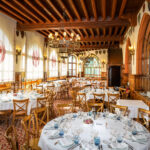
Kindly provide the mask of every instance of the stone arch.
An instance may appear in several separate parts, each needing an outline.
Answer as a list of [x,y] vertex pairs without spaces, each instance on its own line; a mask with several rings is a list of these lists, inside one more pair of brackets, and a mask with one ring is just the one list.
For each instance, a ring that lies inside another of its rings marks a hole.
[[136,59],[136,73],[138,74],[142,74],[142,52],[144,41],[145,35],[147,30],[148,32],[149,28],[148,30],[147,27],[150,21],[150,15],[146,13],[145,13],[142,18],[138,34],[137,44]]

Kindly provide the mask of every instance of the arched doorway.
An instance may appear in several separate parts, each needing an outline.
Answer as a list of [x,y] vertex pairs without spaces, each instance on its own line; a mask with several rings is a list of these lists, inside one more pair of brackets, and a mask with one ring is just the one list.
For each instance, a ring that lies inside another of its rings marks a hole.
[[146,73],[150,71],[150,61],[149,63],[150,59],[150,50],[149,46],[150,38],[150,15],[146,13],[143,16],[140,27],[138,35],[137,46],[137,48],[136,67],[137,74],[148,74]]
[[99,59],[94,55],[89,55],[91,56],[86,57],[84,63],[84,76],[87,77],[99,77],[101,72],[101,68],[99,63]]
[[129,50],[129,46],[131,46],[130,38],[128,37],[127,41],[126,42],[125,56],[125,72],[123,73],[131,73],[132,68],[130,67],[132,66],[131,63],[131,56]]

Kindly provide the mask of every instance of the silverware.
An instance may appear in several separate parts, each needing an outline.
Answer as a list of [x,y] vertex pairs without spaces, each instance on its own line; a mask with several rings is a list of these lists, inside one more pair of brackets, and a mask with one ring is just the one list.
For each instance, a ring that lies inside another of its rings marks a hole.
[[74,144],[69,148],[66,150],[72,150],[81,144]]
[[133,146],[132,146],[128,143],[125,141],[123,142],[126,143],[129,147],[131,150],[134,150]]

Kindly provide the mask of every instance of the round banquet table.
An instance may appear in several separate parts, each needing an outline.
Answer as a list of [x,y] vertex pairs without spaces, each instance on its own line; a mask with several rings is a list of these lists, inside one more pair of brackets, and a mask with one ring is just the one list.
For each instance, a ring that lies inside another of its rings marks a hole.
[[[107,117],[103,117],[104,113],[98,114],[96,117],[90,116],[86,113],[80,112],[81,113],[73,114],[67,114],[61,117],[59,117],[47,123],[44,127],[42,131],[38,145],[42,150],[100,150],[98,149],[105,150],[112,150],[110,149],[117,150],[150,150],[150,134],[148,130],[140,124],[126,117],[122,117],[122,115],[120,120],[117,120],[117,115],[109,113],[105,114],[106,116]],[[94,140],[95,136],[100,138],[100,142],[101,148],[100,148],[94,144]],[[83,120],[88,119],[86,118],[90,119],[89,118],[93,120],[93,124],[85,124]],[[74,137],[78,137],[79,143],[80,144],[75,144],[74,140]],[[120,143],[117,142],[118,137],[124,140]],[[132,134],[133,130],[137,130],[137,135]],[[60,131],[65,133],[64,134],[63,136],[59,136]],[[59,126],[56,130],[55,126],[57,125]]]

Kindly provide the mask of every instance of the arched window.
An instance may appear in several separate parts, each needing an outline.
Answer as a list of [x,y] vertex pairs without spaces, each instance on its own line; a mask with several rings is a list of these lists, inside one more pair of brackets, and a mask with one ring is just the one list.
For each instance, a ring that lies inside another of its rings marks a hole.
[[[13,67],[14,69],[13,64],[14,66],[13,61],[14,63],[13,49],[10,42],[8,38],[3,31],[3,30],[0,29],[0,82],[13,81],[13,69],[14,71]],[[11,32],[10,33],[11,35]]]
[[27,56],[27,79],[42,79],[43,77],[43,57],[41,48],[38,45],[34,44],[36,45],[32,45],[29,50]]
[[58,77],[58,59],[57,54],[55,50],[53,50],[50,54],[49,67],[49,76],[52,77]]
[[68,67],[69,72],[69,76],[76,76],[77,66],[77,61],[75,56],[71,55],[69,57],[68,63],[69,67],[68,65],[69,69]]
[[94,57],[88,57],[85,59],[84,68],[84,73],[85,77],[99,77],[100,75],[101,70],[98,60]]

